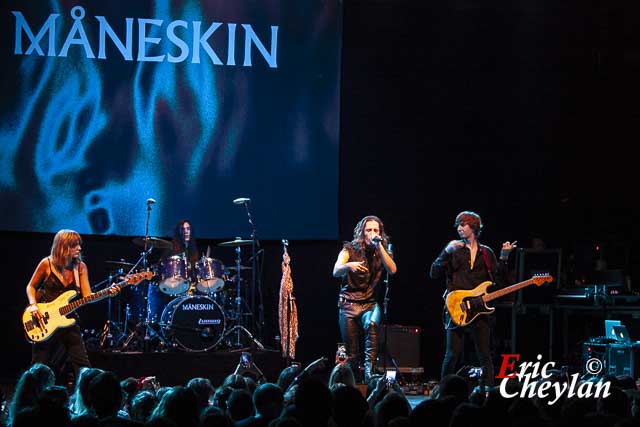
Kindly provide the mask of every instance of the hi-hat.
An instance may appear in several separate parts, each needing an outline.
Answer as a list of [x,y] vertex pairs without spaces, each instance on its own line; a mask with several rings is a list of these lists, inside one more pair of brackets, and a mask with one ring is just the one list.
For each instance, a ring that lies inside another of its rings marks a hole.
[[227,247],[235,247],[239,246],[250,245],[252,244],[252,240],[248,240],[236,239],[236,240],[219,243],[218,246]]
[[146,240],[146,247],[150,247],[163,249],[172,247],[172,243],[169,241],[161,239],[154,237],[149,237],[147,240],[143,237],[133,238],[133,243],[141,247],[145,247],[145,242]]

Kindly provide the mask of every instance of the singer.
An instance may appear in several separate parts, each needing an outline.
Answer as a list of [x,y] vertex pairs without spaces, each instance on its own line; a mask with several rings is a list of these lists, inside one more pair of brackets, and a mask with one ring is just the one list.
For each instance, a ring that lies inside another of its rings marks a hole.
[[[504,242],[501,251],[499,264],[491,248],[478,242],[483,226],[480,216],[476,212],[464,211],[456,216],[454,226],[460,239],[450,241],[432,264],[430,270],[430,276],[434,279],[445,278],[446,286],[445,299],[448,292],[456,290],[473,290],[476,286],[485,281],[489,281],[499,285],[504,285],[506,280],[507,266],[509,254],[516,246],[516,242]],[[490,324],[493,320],[492,316],[481,316],[466,326],[458,327],[452,322],[446,307],[443,314],[444,326],[446,330],[446,351],[441,369],[441,377],[455,373],[458,359],[463,350],[463,336],[465,332],[469,333],[473,339],[478,360],[482,367],[481,386],[492,386],[494,377],[490,345]]]
[[360,381],[360,339],[364,334],[364,381],[367,382],[374,373],[378,347],[378,327],[381,317],[380,308],[375,298],[377,285],[381,279],[383,267],[389,274],[396,274],[397,266],[387,250],[389,241],[382,222],[377,216],[365,216],[355,225],[353,240],[344,243],[333,269],[333,276],[341,279],[341,283],[338,303],[340,332],[349,358],[348,363]]

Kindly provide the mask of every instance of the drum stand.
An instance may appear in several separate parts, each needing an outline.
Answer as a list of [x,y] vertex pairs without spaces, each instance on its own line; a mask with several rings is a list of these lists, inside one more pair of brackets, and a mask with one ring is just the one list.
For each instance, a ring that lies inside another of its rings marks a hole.
[[[135,326],[134,329],[126,339],[121,350],[126,351],[129,347],[134,339],[142,339],[143,352],[148,352],[150,349],[150,343],[153,337],[158,337],[163,345],[168,344],[160,335],[151,328],[152,319],[150,319],[151,313],[151,308],[148,299],[148,287],[151,286],[148,280],[145,282],[143,292],[143,305],[145,310],[144,319]],[[148,231],[149,219],[151,211],[151,205],[156,202],[152,199],[147,199],[147,214],[145,230],[144,249],[139,259],[131,269],[128,274],[132,273],[141,264],[144,271],[149,271],[149,266],[147,258],[153,249],[153,245],[148,244],[149,238]]]
[[[127,351],[133,342],[142,340],[142,352],[150,352],[150,345],[152,340],[157,337],[163,346],[169,346],[166,340],[157,332],[153,329],[152,309],[148,296],[149,292],[149,286],[153,286],[148,280],[145,284],[137,285],[143,287],[142,291],[144,312],[143,319],[135,325],[132,331],[123,343],[121,351]],[[150,247],[149,250],[142,252],[141,257],[131,270],[130,274],[140,263],[145,271],[148,271],[148,266],[147,257],[151,252],[154,247]],[[127,313],[127,321],[129,316]]]
[[242,347],[241,338],[241,332],[244,332],[255,345],[259,349],[264,349],[263,344],[259,342],[243,324],[242,300],[241,289],[241,246],[239,245],[235,247],[236,255],[236,297],[235,301],[236,305],[236,311],[235,315],[236,325],[234,326],[224,333],[223,339],[235,332],[236,334],[236,340],[233,345],[237,348]]
[[[122,331],[116,322],[112,322],[112,298],[107,298],[107,320],[103,327],[101,335],[99,349],[104,350],[108,348],[113,349],[117,347],[116,343],[120,342],[126,335]],[[110,274],[106,283],[112,283],[114,277],[119,276],[123,274],[123,269],[118,269],[118,274],[115,276]]]

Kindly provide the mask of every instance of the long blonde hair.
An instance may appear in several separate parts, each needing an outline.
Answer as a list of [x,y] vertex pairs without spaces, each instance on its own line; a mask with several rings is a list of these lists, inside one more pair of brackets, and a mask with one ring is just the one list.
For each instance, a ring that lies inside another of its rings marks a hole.
[[71,255],[71,249],[77,245],[82,243],[82,239],[78,232],[68,229],[62,229],[56,233],[53,242],[50,255],[55,267],[61,270],[72,262],[76,265],[80,263],[82,259],[80,254],[77,259],[70,259]]

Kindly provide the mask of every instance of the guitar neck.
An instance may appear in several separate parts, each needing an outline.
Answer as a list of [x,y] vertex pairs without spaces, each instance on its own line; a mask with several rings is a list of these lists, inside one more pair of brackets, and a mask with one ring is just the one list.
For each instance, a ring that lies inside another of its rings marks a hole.
[[521,289],[534,283],[533,278],[517,283],[507,287],[485,295],[483,297],[483,301],[487,302],[492,300],[514,292]]
[[109,296],[112,286],[118,286],[122,287],[126,286],[127,281],[126,280],[113,285],[108,287],[104,289],[89,296],[75,300],[66,305],[60,307],[60,312],[63,316],[71,313],[80,307],[86,304],[97,301],[106,297]]

